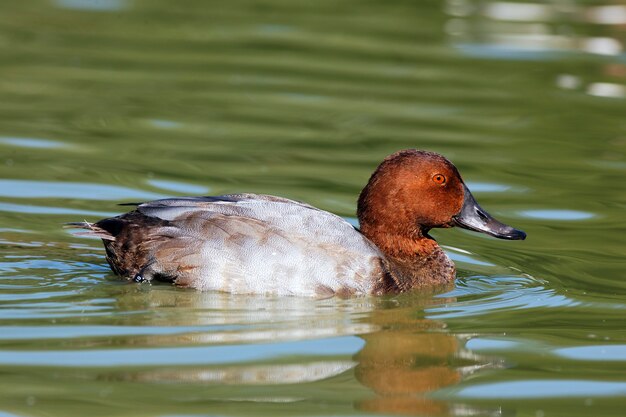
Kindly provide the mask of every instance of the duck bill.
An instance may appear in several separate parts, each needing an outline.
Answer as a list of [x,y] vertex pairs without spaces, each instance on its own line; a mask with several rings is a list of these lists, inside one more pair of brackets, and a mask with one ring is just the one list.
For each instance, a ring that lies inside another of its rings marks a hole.
[[526,237],[526,233],[522,231],[502,223],[495,219],[478,205],[468,188],[464,184],[464,203],[459,213],[453,218],[456,225],[466,229],[488,234],[497,238],[511,240],[524,240]]

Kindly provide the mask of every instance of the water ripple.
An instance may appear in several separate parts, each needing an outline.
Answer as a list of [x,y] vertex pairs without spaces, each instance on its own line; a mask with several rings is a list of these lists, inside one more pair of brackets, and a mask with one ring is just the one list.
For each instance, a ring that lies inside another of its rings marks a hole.
[[518,214],[523,217],[535,219],[568,221],[587,220],[597,216],[593,213],[575,210],[563,209],[553,209],[551,210],[546,209],[542,210],[527,210],[519,212]]
[[0,196],[4,197],[23,198],[72,198],[84,200],[118,200],[135,198],[136,199],[155,199],[167,197],[166,195],[160,194],[113,185],[104,184],[61,182],[22,180],[0,179]]
[[555,353],[560,356],[571,359],[595,361],[626,361],[626,345],[595,345],[591,346],[583,346],[563,348],[555,350]]
[[40,214],[63,215],[70,214],[82,216],[88,216],[111,217],[116,215],[119,213],[85,210],[75,209],[64,207],[56,207],[32,205],[7,203],[0,202],[0,211],[18,213]]
[[626,395],[626,382],[609,382],[586,380],[548,379],[550,380],[525,380],[483,384],[479,384],[463,388],[456,393],[456,397],[468,399],[471,398],[476,399],[480,398],[485,399],[502,399],[580,397],[586,398],[593,397],[602,397]]
[[580,302],[557,293],[554,289],[545,288],[540,282],[529,277],[517,276],[507,276],[494,277],[474,276],[457,279],[457,287],[453,291],[442,295],[446,297],[458,297],[457,302],[441,307],[435,307],[428,309],[430,317],[439,319],[477,315],[483,315],[501,310],[524,309],[543,307],[555,307],[580,305]]
[[349,336],[334,338],[268,344],[232,345],[218,346],[134,349],[81,350],[67,351],[18,351],[0,350],[0,364],[18,366],[58,366],[81,367],[86,366],[101,367],[157,365],[161,366],[176,365],[199,365],[244,363],[254,361],[274,359],[285,355],[294,356],[310,356],[317,357],[324,356],[353,355],[363,348],[364,341],[357,337]]
[[189,184],[176,181],[162,180],[152,179],[147,181],[149,185],[165,190],[194,195],[206,195],[210,191],[209,187],[192,184]]
[[58,7],[70,9],[100,12],[119,11],[128,7],[128,0],[54,0]]
[[30,138],[12,137],[0,137],[0,144],[10,145],[19,147],[30,148],[52,149],[55,148],[65,148],[70,146],[65,143],[60,141],[46,139]]

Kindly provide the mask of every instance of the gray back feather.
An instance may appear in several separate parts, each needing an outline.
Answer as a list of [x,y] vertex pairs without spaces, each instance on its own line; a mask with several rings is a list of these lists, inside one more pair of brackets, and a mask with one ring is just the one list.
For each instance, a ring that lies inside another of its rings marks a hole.
[[368,293],[380,273],[380,260],[383,256],[377,248],[341,217],[300,202],[272,196],[249,194],[232,194],[215,197],[189,197],[164,199],[141,204],[136,209],[144,215],[169,221],[168,236],[179,236],[178,240],[170,241],[157,250],[162,252],[164,265],[170,259],[186,258],[189,264],[199,265],[193,276],[183,277],[179,282],[196,288],[233,292],[314,295],[329,291],[338,292],[346,290],[359,293]]

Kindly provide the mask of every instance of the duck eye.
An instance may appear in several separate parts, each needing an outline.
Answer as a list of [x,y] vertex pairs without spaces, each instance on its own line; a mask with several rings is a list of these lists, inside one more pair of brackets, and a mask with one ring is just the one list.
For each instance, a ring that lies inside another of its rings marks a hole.
[[440,174],[435,174],[432,178],[432,179],[436,184],[440,185],[444,185],[446,182],[446,178],[444,175]]

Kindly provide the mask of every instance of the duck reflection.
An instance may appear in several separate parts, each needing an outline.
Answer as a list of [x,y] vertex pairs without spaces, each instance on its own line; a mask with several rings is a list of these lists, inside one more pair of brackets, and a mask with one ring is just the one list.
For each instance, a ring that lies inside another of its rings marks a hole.
[[[464,375],[486,365],[463,349],[461,340],[447,332],[445,323],[426,318],[425,308],[453,301],[447,298],[409,294],[395,297],[377,298],[312,300],[300,298],[268,298],[199,293],[156,286],[147,290],[132,290],[118,298],[121,309],[136,312],[126,315],[129,324],[158,326],[175,325],[188,330],[183,334],[149,335],[129,340],[134,347],[207,345],[207,355],[218,345],[232,349],[232,353],[216,364],[188,366],[166,365],[155,368],[109,373],[106,379],[148,383],[200,383],[204,386],[233,386],[230,401],[283,402],[311,401],[322,390],[335,386],[347,393],[340,399],[361,410],[379,413],[411,415],[419,414],[438,415],[456,414],[449,404],[428,398],[429,393],[458,383]],[[268,351],[253,359],[240,355],[239,349],[243,346],[252,351]],[[254,386],[263,387],[262,396],[258,390],[249,391]]]
[[355,357],[356,362],[355,375],[357,380],[376,394],[357,403],[357,408],[371,412],[404,415],[467,415],[467,413],[486,412],[490,415],[499,415],[499,410],[474,410],[466,406],[460,406],[433,399],[429,394],[441,389],[457,384],[466,376],[484,368],[499,366],[491,360],[475,355],[463,348],[464,342],[463,338],[449,333],[444,322],[426,318],[426,312],[428,308],[455,301],[454,298],[408,295],[395,300],[398,304],[390,308],[380,305],[369,315],[369,322],[378,327],[378,331],[360,336],[366,341],[363,348]]
[[362,336],[366,343],[364,347],[355,357],[358,363],[354,374],[360,382],[374,391],[377,396],[359,402],[358,407],[368,411],[400,414],[448,415],[450,411],[445,403],[429,399],[426,394],[457,383],[461,380],[461,373],[456,363],[461,351],[458,339],[446,332],[444,323],[423,318],[423,310],[430,305],[446,302],[445,299],[422,298],[402,307],[390,309],[379,309],[372,312],[371,319],[382,330]]

